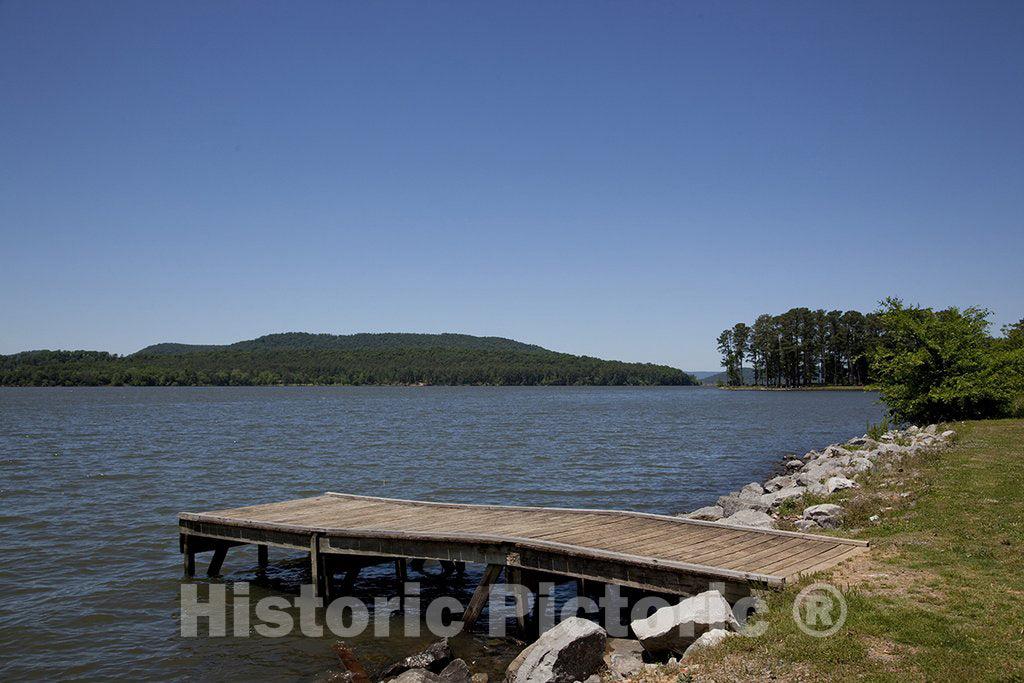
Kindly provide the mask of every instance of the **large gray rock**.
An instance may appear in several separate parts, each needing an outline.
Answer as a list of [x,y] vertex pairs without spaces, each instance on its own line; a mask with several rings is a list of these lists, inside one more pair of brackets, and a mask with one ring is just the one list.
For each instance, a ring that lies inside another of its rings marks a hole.
[[847,458],[851,456],[852,452],[837,445],[832,445],[825,449],[820,459]]
[[505,683],[571,683],[584,680],[601,669],[608,634],[600,627],[591,621],[571,616],[543,634],[540,638],[525,649],[515,658],[506,671]]
[[391,679],[391,683],[449,683],[439,675],[425,669],[419,668],[413,668],[405,671],[396,677]]
[[603,660],[608,670],[616,680],[628,678],[643,669],[643,647],[638,640],[618,638],[609,638],[606,643],[606,647]]
[[860,473],[866,472],[870,470],[874,467],[874,463],[867,457],[856,457],[853,461],[851,466],[855,472]]
[[646,650],[654,655],[669,652],[681,653],[700,636],[713,629],[725,629],[738,631],[740,627],[729,604],[719,592],[712,590],[697,595],[682,601],[676,605],[664,607],[645,619],[639,619],[632,622],[631,628]]
[[737,635],[735,632],[724,629],[712,629],[703,634],[692,643],[683,653],[681,659],[685,660],[695,652],[700,649],[713,646],[719,644],[731,636]]
[[440,672],[439,677],[449,683],[471,683],[472,674],[466,662],[460,658],[455,659]]
[[794,522],[794,526],[799,530],[805,532],[814,529],[821,528],[818,523],[813,520],[809,519],[799,519]]
[[[797,485],[795,476],[791,475],[780,475],[769,480],[765,483],[764,488],[767,493],[775,492],[781,489],[792,487]],[[802,463],[799,464],[802,468]]]
[[785,467],[788,471],[792,471],[800,469],[804,464],[801,460],[797,459],[792,459],[785,462]]
[[803,470],[796,475],[797,485],[808,486],[816,483],[820,483],[827,478],[841,474],[839,467],[836,463],[823,461],[814,461],[806,466]]
[[409,670],[416,669],[425,669],[436,674],[445,669],[455,658],[447,638],[435,642],[417,654],[408,657],[387,667],[378,678],[382,680],[397,676]]
[[841,476],[836,476],[828,479],[825,484],[828,494],[831,494],[837,491],[859,487],[855,481]]
[[814,521],[820,526],[824,528],[837,528],[841,522],[842,512],[842,508],[838,505],[825,503],[806,508],[803,513],[803,518]]
[[753,497],[755,498],[763,494],[765,491],[762,485],[757,482],[751,482],[743,487],[740,492],[740,497]]
[[731,494],[727,496],[723,496],[718,499],[718,506],[722,508],[723,512],[723,516],[727,517],[732,515],[741,510],[754,509],[762,512],[768,510],[767,505],[760,500],[761,493],[755,497],[751,496],[743,496],[736,494]]
[[942,439],[948,443],[951,443],[956,437],[956,432],[953,430],[946,430],[940,435]]
[[681,515],[683,518],[696,520],[711,521],[719,521],[724,515],[724,511],[722,507],[718,505],[712,505],[699,508],[687,514]]
[[762,502],[766,503],[770,510],[774,510],[780,506],[784,501],[791,499],[800,498],[807,491],[807,487],[793,485],[788,487],[777,490],[772,493],[766,493],[761,498]]
[[775,521],[768,513],[750,509],[736,511],[733,515],[721,519],[720,523],[739,526],[770,529],[775,527]]

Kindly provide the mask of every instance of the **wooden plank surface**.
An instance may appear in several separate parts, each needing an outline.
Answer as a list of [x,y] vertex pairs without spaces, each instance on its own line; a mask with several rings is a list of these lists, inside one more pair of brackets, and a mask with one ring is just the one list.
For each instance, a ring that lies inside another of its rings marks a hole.
[[637,512],[456,504],[389,499],[334,493],[308,498],[199,513],[182,513],[183,533],[197,533],[186,529],[184,523],[213,522],[234,527],[271,529],[377,539],[385,541],[442,539],[450,543],[496,542],[525,543],[542,550],[577,556],[626,561],[731,580],[748,576],[778,586],[799,576],[826,569],[866,549],[866,542],[782,531],[754,529]]

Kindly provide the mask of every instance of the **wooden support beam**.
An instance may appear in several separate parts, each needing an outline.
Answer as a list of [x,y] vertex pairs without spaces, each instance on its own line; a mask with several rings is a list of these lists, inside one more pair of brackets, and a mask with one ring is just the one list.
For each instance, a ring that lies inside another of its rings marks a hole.
[[407,559],[396,559],[394,563],[395,567],[395,577],[398,599],[399,597],[399,609],[404,611],[405,605],[405,584],[407,580]]
[[324,569],[322,557],[319,547],[319,536],[315,533],[310,536],[309,546],[310,558],[311,580],[314,597],[325,597],[324,584]]
[[507,590],[511,591],[515,600],[515,611],[517,634],[523,640],[527,632],[527,619],[529,607],[529,594],[523,583],[523,570],[517,566],[506,566],[505,571],[505,582]]
[[220,545],[215,549],[213,558],[212,558],[207,570],[207,576],[213,577],[220,575],[223,562],[226,556],[228,547],[226,544]]
[[195,573],[195,552],[191,549],[190,536],[186,534],[181,534],[181,547],[183,555],[184,573],[186,577],[194,577]]
[[491,586],[496,582],[503,568],[501,564],[488,564],[481,579],[480,583],[475,590],[467,608],[462,617],[463,627],[463,631],[468,631],[474,626],[488,599]]
[[258,565],[261,570],[265,570],[268,565],[268,546],[265,544],[259,544],[257,547]]

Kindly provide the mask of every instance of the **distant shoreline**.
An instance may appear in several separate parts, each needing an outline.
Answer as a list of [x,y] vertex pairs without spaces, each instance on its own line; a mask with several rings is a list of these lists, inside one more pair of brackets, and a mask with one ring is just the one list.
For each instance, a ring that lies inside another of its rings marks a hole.
[[874,385],[848,386],[849,385],[815,385],[800,387],[776,387],[754,386],[747,385],[743,386],[729,386],[707,385],[703,386],[736,391],[763,391],[780,392],[803,391],[853,391],[864,392],[879,391],[878,387]]

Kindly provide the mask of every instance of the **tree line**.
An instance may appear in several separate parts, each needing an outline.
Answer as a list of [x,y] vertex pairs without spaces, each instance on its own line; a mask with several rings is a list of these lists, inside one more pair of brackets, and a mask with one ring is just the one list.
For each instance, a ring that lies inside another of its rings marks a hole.
[[751,327],[742,322],[722,332],[716,340],[731,385],[744,383],[744,362],[752,366],[754,383],[762,386],[797,387],[819,384],[876,385],[894,420],[920,423],[1004,417],[1024,417],[1024,319],[1002,328],[1000,337],[991,335],[990,311],[979,307],[935,309],[908,305],[898,298],[886,298],[877,311],[867,314],[794,308],[780,315],[760,315]]
[[230,386],[287,384],[294,385],[401,385],[406,384],[481,385],[688,385],[696,382],[683,371],[663,365],[619,362],[547,351],[482,350],[450,348],[346,349],[284,349],[265,351],[244,351],[228,349],[172,354],[136,354],[125,356],[93,351],[34,351],[0,357],[0,386],[188,386],[207,385]]
[[770,387],[804,387],[814,385],[864,385],[870,382],[870,355],[881,334],[881,326],[877,313],[865,314],[853,310],[847,311],[800,308],[793,308],[779,315],[762,314],[750,325],[741,322],[723,331],[716,340],[730,385],[739,386],[747,383],[743,367],[747,362],[753,371],[753,384]]

